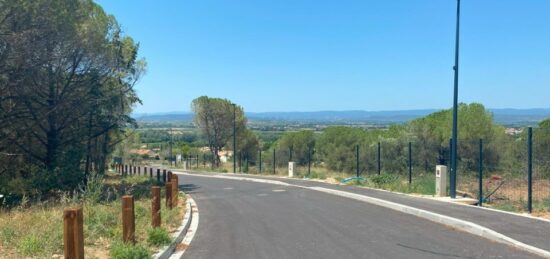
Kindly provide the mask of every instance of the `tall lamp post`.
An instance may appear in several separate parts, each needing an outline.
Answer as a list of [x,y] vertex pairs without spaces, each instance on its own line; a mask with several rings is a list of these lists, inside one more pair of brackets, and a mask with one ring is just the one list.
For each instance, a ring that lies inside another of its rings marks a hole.
[[234,117],[233,118],[233,173],[236,173],[236,104],[233,104]]
[[456,30],[455,53],[455,64],[453,68],[454,70],[454,84],[453,107],[453,120],[452,135],[451,156],[450,185],[450,189],[449,193],[451,198],[456,198],[456,190],[457,168],[457,147],[458,127],[457,123],[458,109],[458,86],[459,64],[459,48],[460,14],[460,0],[457,0]]

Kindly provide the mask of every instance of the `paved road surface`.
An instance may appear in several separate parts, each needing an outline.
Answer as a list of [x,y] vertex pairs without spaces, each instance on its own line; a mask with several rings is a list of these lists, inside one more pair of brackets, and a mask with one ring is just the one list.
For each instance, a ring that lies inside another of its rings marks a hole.
[[432,222],[384,208],[353,200],[301,188],[242,181],[188,176],[180,176],[185,191],[191,194],[197,203],[200,214],[200,222],[196,235],[182,258],[226,258],[230,259],[257,258],[501,258],[533,258],[530,254],[440,225]]

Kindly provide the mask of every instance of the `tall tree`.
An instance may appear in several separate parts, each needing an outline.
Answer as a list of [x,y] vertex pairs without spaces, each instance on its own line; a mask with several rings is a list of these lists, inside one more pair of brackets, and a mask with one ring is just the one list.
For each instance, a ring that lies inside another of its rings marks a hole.
[[220,162],[219,152],[230,142],[233,135],[233,125],[235,119],[237,132],[244,132],[246,125],[246,119],[242,107],[234,104],[230,101],[226,99],[216,98],[211,98],[207,96],[201,96],[192,101],[191,107],[194,114],[194,122],[201,131],[207,141],[210,151],[214,154],[212,163],[219,168]]
[[[90,0],[61,0],[57,1],[39,0],[34,1],[15,0],[0,2],[0,152],[12,154],[23,162],[50,174],[76,174],[82,178],[92,167],[98,171],[102,171],[109,153],[124,134],[124,128],[135,123],[129,116],[132,106],[140,101],[133,88],[145,70],[145,61],[137,59],[138,45],[129,37],[123,35],[115,18],[105,13],[101,7]],[[2,162],[6,156],[0,155],[0,174],[7,163]],[[59,186],[68,177],[57,176]],[[77,181],[67,185],[74,187]]]

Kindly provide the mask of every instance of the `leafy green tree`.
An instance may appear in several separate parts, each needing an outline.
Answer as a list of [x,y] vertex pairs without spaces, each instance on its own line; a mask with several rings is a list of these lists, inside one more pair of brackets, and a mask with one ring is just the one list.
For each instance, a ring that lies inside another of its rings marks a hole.
[[329,168],[333,170],[342,171],[353,172],[355,167],[355,149],[356,145],[363,146],[366,135],[365,131],[361,129],[348,127],[339,126],[337,127],[330,127],[325,130],[318,139],[316,143],[316,148],[317,154],[321,161]]
[[[135,125],[129,115],[133,105],[140,102],[133,87],[145,71],[145,60],[138,60],[138,45],[130,37],[123,35],[115,18],[105,13],[102,8],[91,0],[64,0],[56,1],[38,0],[34,1],[14,0],[0,2],[0,174],[3,179],[23,177],[13,173],[15,168],[23,168],[24,174],[41,174],[37,179],[46,179],[46,175],[54,179],[61,179],[51,185],[38,185],[53,189],[60,187],[70,189],[92,169],[101,173],[105,170],[107,160],[115,145],[125,138],[124,128]],[[64,181],[75,176],[80,179]]]
[[[299,165],[303,165],[307,164],[308,158],[308,154],[309,150],[315,148],[315,139],[314,132],[310,130],[302,130],[304,131],[286,133],[281,137],[277,143],[277,147],[285,157],[289,157],[290,148],[292,149],[293,155],[293,161],[298,163]],[[281,158],[281,162],[285,162],[287,161]]]
[[230,142],[233,135],[233,130],[234,116],[236,121],[236,127],[239,134],[243,134],[246,127],[247,120],[245,116],[242,107],[234,104],[230,101],[226,99],[216,98],[211,98],[207,96],[202,96],[193,100],[191,107],[194,114],[194,121],[196,125],[201,131],[208,144],[209,149],[212,152],[214,161],[212,161],[215,166],[219,168],[220,162],[219,152]]

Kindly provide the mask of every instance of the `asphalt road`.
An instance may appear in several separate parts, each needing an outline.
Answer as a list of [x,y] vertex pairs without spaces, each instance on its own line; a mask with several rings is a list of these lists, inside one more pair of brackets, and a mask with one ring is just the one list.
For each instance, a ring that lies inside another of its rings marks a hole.
[[197,203],[200,215],[199,227],[183,258],[226,258],[230,259],[257,258],[501,258],[534,258],[530,254],[465,233],[457,231],[429,221],[381,207],[341,197],[296,187],[287,187],[261,183],[190,176],[180,176],[180,182],[185,191],[191,194]]

